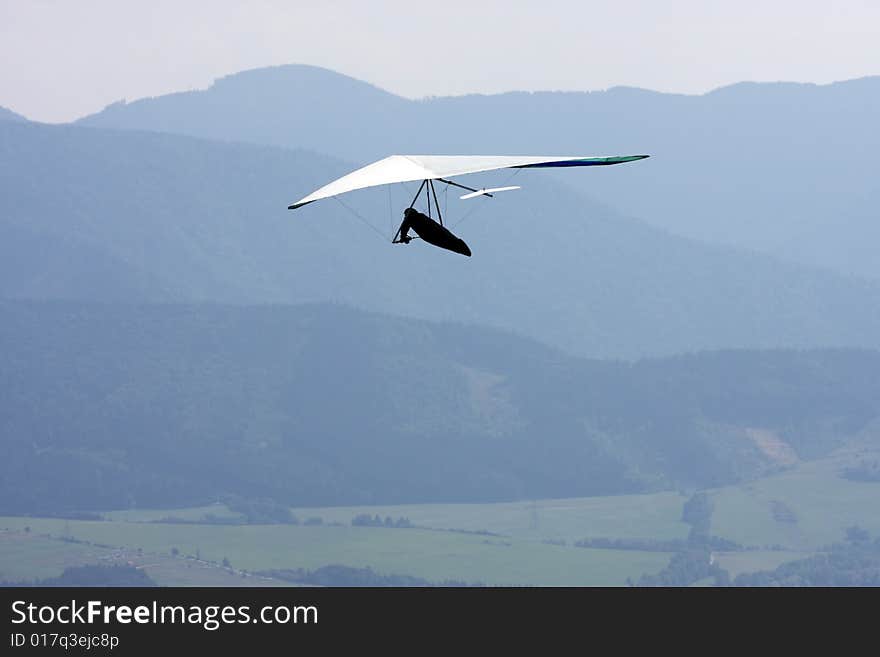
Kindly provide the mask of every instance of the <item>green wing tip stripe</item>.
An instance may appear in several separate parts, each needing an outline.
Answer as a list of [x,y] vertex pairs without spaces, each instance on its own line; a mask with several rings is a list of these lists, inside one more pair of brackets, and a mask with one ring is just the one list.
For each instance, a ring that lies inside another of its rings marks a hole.
[[635,155],[631,156],[616,156],[605,158],[605,160],[608,164],[612,164],[623,163],[640,160],[650,157],[649,155]]
[[569,160],[560,160],[515,166],[509,168],[559,168],[589,166],[596,166],[611,165],[640,160],[649,157],[649,155],[632,155],[630,156],[617,156],[586,158],[582,158]]

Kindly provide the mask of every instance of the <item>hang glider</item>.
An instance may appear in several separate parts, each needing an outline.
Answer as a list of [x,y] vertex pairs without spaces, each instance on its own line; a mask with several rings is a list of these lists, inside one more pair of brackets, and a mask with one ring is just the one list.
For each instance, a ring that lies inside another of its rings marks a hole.
[[[449,156],[392,155],[350,173],[322,187],[291,205],[287,209],[295,209],[316,201],[361,189],[389,184],[417,181],[436,180],[444,182],[453,177],[502,169],[576,167],[612,165],[646,159],[647,155],[597,157],[522,156]],[[462,186],[472,192],[479,191]]]
[[614,165],[645,159],[648,155],[583,157],[573,156],[451,156],[429,155],[392,155],[354,171],[320,188],[289,206],[288,209],[296,209],[316,201],[367,188],[406,182],[421,181],[421,185],[407,210],[412,210],[424,189],[427,202],[427,216],[415,213],[436,224],[431,217],[432,194],[439,226],[432,226],[411,213],[407,215],[411,221],[405,219],[392,240],[393,243],[409,243],[406,226],[411,226],[420,238],[434,245],[470,256],[470,249],[444,226],[434,185],[435,181],[463,189],[469,192],[459,198],[465,200],[482,196],[490,197],[499,192],[519,189],[519,186],[504,186],[476,189],[450,179],[454,177],[505,169],[558,168]]

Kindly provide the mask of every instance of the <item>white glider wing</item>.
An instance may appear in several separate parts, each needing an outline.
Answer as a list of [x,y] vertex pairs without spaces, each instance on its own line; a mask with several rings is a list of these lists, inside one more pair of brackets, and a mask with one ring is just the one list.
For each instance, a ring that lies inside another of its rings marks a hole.
[[645,159],[648,155],[586,157],[558,156],[457,156],[393,155],[354,171],[322,187],[291,205],[287,209],[294,209],[312,202],[356,190],[388,184],[425,180],[434,180],[507,168],[545,168],[611,165]]

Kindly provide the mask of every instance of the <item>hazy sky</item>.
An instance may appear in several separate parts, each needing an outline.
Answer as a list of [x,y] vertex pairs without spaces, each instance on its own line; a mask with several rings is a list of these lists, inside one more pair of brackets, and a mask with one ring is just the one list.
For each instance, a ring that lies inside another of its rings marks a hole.
[[741,80],[782,80],[824,82],[880,74],[880,0],[582,0],[478,1],[325,0],[318,2],[267,0],[0,0],[0,104],[39,121],[67,121],[98,110],[110,102],[208,86],[214,78],[241,70],[284,63],[304,63],[328,67],[407,97],[519,90],[594,90],[616,85],[633,85],[665,91],[696,93]]

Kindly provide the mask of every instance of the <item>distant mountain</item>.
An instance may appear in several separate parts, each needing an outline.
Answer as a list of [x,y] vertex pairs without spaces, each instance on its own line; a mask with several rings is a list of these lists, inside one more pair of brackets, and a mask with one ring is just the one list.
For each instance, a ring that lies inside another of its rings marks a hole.
[[[587,193],[625,213],[685,236],[764,251],[788,260],[834,268],[846,273],[880,279],[880,260],[874,256],[880,235],[877,207],[876,153],[880,151],[880,76],[824,85],[781,83],[741,83],[695,97],[619,87],[597,92],[522,92],[409,101],[331,71],[305,66],[284,66],[244,72],[219,79],[210,89],[116,104],[81,121],[83,125],[164,131],[210,138],[310,149],[362,164],[392,153],[604,154],[651,153],[655,158],[639,165],[598,171],[565,172],[562,176]],[[312,190],[296,188],[292,197]]]
[[372,190],[350,199],[350,210],[331,200],[290,213],[291,190],[312,188],[344,171],[349,165],[307,152],[206,141],[172,135],[5,122],[0,125],[0,295],[8,298],[255,303],[335,301],[406,316],[481,324],[513,330],[579,354],[601,357],[634,357],[724,347],[880,346],[880,287],[742,252],[690,242],[620,215],[544,177],[534,176],[528,191],[465,202],[450,194],[448,219],[469,244],[475,255],[469,259],[423,245],[391,246],[389,239],[412,190],[396,189],[390,217],[387,190]]
[[607,494],[680,487],[714,486],[758,476],[876,434],[880,403],[880,353],[860,351],[717,352],[634,364],[580,360],[504,332],[395,318],[327,305],[261,307],[0,302],[0,421],[4,458],[0,460],[0,514],[200,504],[228,495],[300,506],[346,504],[497,500]]
[[27,121],[26,118],[0,105],[0,121],[15,121],[20,122]]

